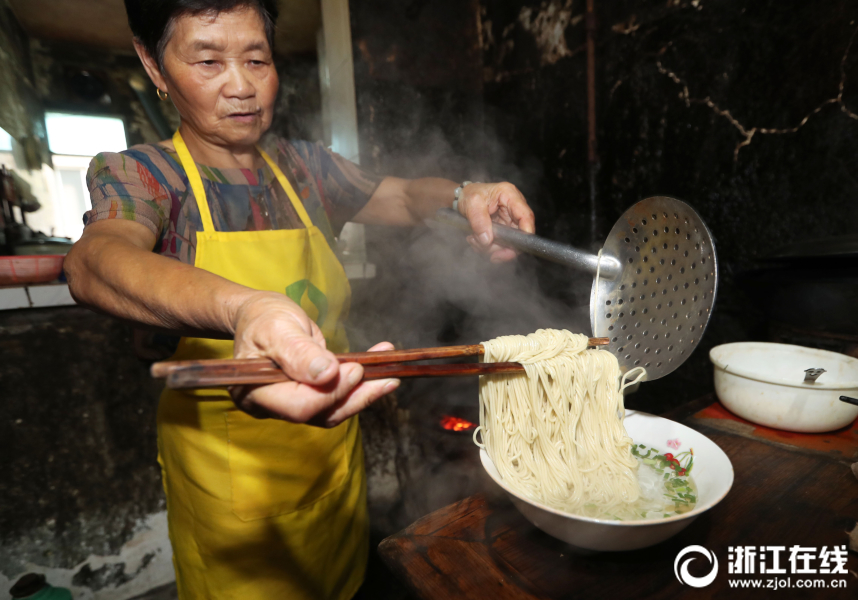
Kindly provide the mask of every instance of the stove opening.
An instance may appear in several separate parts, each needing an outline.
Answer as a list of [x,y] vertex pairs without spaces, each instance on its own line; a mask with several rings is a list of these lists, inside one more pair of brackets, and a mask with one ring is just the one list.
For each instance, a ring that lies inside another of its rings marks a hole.
[[440,420],[439,423],[442,429],[453,432],[467,432],[472,431],[476,428],[476,424],[461,418],[449,415],[443,415]]

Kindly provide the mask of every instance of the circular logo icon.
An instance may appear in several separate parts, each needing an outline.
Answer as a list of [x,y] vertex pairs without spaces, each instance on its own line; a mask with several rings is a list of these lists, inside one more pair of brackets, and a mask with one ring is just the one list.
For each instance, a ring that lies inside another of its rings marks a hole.
[[[703,547],[698,545],[691,545],[683,549],[677,556],[674,562],[674,571],[677,578],[681,583],[696,588],[702,588],[707,586],[713,582],[718,572],[718,560],[714,553]],[[688,553],[696,553],[704,555],[712,565],[712,569],[707,575],[700,577],[695,577],[688,572],[688,566],[696,557],[690,557],[683,561],[682,560]]]

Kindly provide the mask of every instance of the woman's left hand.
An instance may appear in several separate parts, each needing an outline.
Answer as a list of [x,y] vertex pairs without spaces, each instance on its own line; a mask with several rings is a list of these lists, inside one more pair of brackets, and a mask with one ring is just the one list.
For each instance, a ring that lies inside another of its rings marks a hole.
[[512,260],[518,254],[515,250],[494,243],[492,223],[497,223],[531,233],[535,233],[535,224],[534,215],[520,191],[512,183],[502,182],[500,183],[472,183],[463,188],[458,205],[459,212],[468,218],[474,233],[468,237],[468,241],[477,252],[487,254],[492,262],[497,263]]

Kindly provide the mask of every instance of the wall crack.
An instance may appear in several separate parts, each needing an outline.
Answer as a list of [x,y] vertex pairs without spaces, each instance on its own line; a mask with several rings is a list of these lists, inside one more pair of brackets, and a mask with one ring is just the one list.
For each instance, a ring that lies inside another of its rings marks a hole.
[[851,119],[858,120],[858,115],[847,107],[843,100],[843,95],[846,82],[846,62],[858,30],[856,27],[850,38],[840,62],[840,79],[838,87],[838,93],[835,97],[827,99],[802,118],[798,124],[792,127],[784,128],[747,127],[734,117],[728,109],[722,109],[708,96],[701,98],[691,98],[687,83],[680,78],[676,73],[664,67],[661,61],[656,61],[656,67],[661,74],[666,76],[682,88],[679,95],[688,108],[693,104],[702,104],[708,107],[717,115],[724,118],[745,138],[738,143],[734,151],[734,161],[738,160],[738,155],[741,148],[750,145],[755,135],[779,135],[795,133],[805,125],[810,119],[828,105],[837,104],[842,112]]

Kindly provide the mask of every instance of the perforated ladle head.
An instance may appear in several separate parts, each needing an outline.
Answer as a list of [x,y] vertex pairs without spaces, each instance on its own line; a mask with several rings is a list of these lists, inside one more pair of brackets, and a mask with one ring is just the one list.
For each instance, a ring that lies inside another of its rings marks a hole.
[[616,223],[607,238],[601,253],[618,260],[624,266],[619,276],[611,280],[600,277],[594,281],[591,294],[591,322],[595,336],[609,337],[611,343],[605,348],[616,355],[623,371],[643,365],[649,381],[671,373],[684,362],[698,345],[709,321],[717,292],[718,272],[716,253],[710,232],[698,214],[687,203],[668,197],[652,197],[639,202],[627,210]]
[[[718,276],[716,255],[710,232],[696,212],[684,202],[668,197],[652,197],[639,202],[626,211],[613,227],[602,249],[601,257],[521,231],[495,224],[492,228],[497,239],[517,249],[595,275],[591,296],[591,322],[594,336],[610,338],[610,342],[606,349],[616,355],[622,372],[641,366],[647,370],[647,380],[654,380],[668,374],[681,365],[698,345],[708,323],[716,296]],[[451,209],[440,209],[437,215],[439,221],[470,232],[470,225],[466,219]]]

